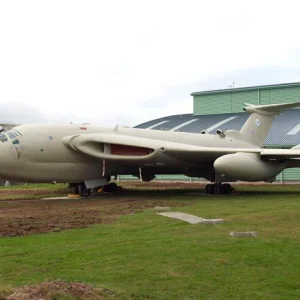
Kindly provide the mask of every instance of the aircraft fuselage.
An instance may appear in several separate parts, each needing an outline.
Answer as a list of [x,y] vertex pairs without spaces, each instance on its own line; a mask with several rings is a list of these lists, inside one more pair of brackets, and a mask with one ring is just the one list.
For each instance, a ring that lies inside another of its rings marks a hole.
[[[118,140],[118,133],[125,135],[178,143],[190,145],[194,145],[212,147],[243,147],[247,148],[255,146],[243,141],[232,138],[221,138],[217,135],[204,135],[195,133],[175,132],[120,127],[115,129],[111,128],[106,128],[94,125],[62,124],[31,124],[18,126],[6,132],[0,133],[0,177],[4,179],[11,180],[31,182],[79,182],[99,178],[103,175],[103,160],[75,151],[63,143],[62,139],[67,136],[88,134],[91,133],[116,133],[116,143]],[[112,173],[105,175],[121,174],[125,171],[124,166],[116,164],[112,164],[110,169]],[[182,169],[186,168],[185,163],[182,161],[178,167],[178,174],[182,173]],[[158,172],[166,172],[167,170],[160,167]],[[196,162],[200,168],[202,162]],[[176,169],[170,172],[176,173]],[[218,158],[217,153],[214,158]]]

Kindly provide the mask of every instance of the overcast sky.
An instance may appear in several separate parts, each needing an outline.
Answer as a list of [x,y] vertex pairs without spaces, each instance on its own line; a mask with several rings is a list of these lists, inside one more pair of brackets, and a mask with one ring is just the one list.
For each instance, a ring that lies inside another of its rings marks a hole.
[[210,89],[227,88],[234,81],[236,87],[254,85],[300,81],[300,1],[211,1],[168,0],[134,1],[87,1],[63,0],[39,1],[0,1],[0,123],[55,122],[90,122],[110,126],[117,124],[130,126],[166,115],[192,112],[192,92]]

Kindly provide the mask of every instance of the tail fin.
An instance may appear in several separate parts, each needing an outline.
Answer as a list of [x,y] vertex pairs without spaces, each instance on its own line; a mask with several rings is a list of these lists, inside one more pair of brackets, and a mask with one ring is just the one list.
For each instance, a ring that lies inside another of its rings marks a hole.
[[292,103],[288,103],[268,105],[254,106],[253,105],[245,107],[244,110],[251,114],[240,131],[240,135],[242,136],[244,140],[252,144],[262,147],[269,130],[272,124],[272,122],[276,115],[285,110],[288,109],[300,106],[300,102],[296,102]]

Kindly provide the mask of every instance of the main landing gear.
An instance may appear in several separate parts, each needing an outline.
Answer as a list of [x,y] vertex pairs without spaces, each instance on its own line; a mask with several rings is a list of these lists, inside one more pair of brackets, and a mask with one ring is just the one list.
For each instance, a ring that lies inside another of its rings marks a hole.
[[75,186],[75,194],[79,194],[82,197],[89,197],[91,194],[91,189],[87,188],[86,187],[84,183],[81,183],[83,184],[79,184],[76,188]]
[[74,186],[74,194],[79,195],[82,197],[89,197],[91,194],[91,189],[86,188],[85,184],[83,183],[79,183]]
[[106,192],[115,192],[119,190],[119,186],[114,182],[112,182],[108,184],[103,186],[103,191]]
[[233,189],[230,184],[226,183],[222,184],[223,183],[216,183],[212,184],[207,184],[205,187],[205,193],[208,194],[231,194],[233,191]]
[[97,192],[101,187],[104,193],[105,192],[115,192],[119,190],[119,189],[118,185],[114,182],[112,182],[106,185],[93,188],[94,189],[86,188],[86,187],[84,183],[80,183],[75,185],[74,188],[75,188],[74,192],[75,194],[79,194],[82,197],[89,197],[92,193],[93,192]]

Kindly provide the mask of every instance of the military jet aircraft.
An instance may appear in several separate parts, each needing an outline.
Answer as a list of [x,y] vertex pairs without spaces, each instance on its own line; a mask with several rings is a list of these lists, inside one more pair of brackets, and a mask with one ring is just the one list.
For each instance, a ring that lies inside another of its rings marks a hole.
[[117,185],[108,182],[112,176],[127,174],[137,176],[140,180],[147,181],[154,179],[156,174],[183,174],[193,177],[204,177],[213,183],[206,185],[205,191],[209,194],[217,194],[230,193],[232,189],[229,183],[237,180],[250,181],[263,181],[272,182],[283,169],[300,166],[300,147],[295,147],[291,149],[262,149],[263,143],[274,118],[283,110],[300,106],[300,102],[294,103],[257,106],[248,105],[243,109],[251,114],[240,131],[231,130],[225,131],[217,130],[217,134],[211,135],[204,131],[198,133],[173,132],[145,129],[119,127],[111,128],[105,128],[94,125],[60,124],[35,124],[21,125],[0,133],[0,177],[4,179],[29,182],[57,182],[70,183],[81,196],[89,196],[92,190],[103,186],[108,190],[114,190]]

